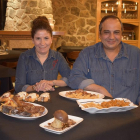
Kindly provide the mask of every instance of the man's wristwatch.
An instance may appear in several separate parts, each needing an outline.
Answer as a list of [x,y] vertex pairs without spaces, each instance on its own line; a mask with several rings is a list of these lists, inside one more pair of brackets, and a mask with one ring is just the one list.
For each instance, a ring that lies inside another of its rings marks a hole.
[[55,88],[55,83],[53,79],[52,83],[53,81],[53,86],[51,87]]
[[52,83],[53,81],[53,86],[55,86],[55,83],[53,79]]

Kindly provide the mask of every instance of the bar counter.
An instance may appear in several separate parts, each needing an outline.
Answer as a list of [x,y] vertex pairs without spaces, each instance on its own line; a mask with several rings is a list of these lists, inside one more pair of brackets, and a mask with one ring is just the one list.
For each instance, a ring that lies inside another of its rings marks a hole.
[[[139,140],[140,138],[140,107],[137,108],[129,111],[123,112],[106,113],[94,114],[90,114],[81,110],[76,102],[62,97],[57,94],[61,91],[70,90],[70,88],[68,87],[60,87],[55,90],[56,91],[50,92],[50,96],[51,98],[49,102],[45,103],[35,102],[44,106],[48,109],[48,114],[42,117],[35,120],[22,120],[15,118],[10,117],[0,113],[0,139],[3,140],[57,140]],[[51,133],[46,131],[40,127],[39,128],[39,124],[52,118],[55,111],[60,109],[65,111],[70,115],[81,117],[85,120],[76,126],[68,131],[60,135]]]

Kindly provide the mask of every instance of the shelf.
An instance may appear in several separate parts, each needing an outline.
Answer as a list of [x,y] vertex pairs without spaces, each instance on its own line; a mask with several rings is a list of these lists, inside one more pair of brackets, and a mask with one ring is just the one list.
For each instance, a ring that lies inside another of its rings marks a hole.
[[[101,9],[101,11],[106,11],[104,10],[111,11],[112,11],[112,9],[106,9],[108,8],[104,9]],[[118,9],[113,9],[113,12],[116,11],[118,11]]]
[[[126,9],[126,12],[139,12],[136,10],[130,10]],[[120,10],[123,11],[125,11],[125,9]]]
[[[106,0],[97,0],[97,26],[98,27],[102,18],[106,15],[115,15],[119,17],[119,18],[122,22],[124,26],[124,28],[123,37],[127,39],[131,39],[135,38],[137,40],[123,40],[123,42],[133,45],[134,45],[140,48],[140,11],[139,13],[140,7],[140,0]],[[99,42],[99,32],[98,28],[96,28],[96,42]],[[113,8],[113,13],[112,10],[112,6]],[[126,12],[125,10],[126,8]],[[106,12],[107,10],[107,14]],[[125,12],[127,13],[124,13]]]
[[[137,44],[138,42],[138,40],[123,40],[121,41],[127,43],[130,44],[128,43],[133,44]],[[98,41],[99,42],[101,42],[100,38]]]

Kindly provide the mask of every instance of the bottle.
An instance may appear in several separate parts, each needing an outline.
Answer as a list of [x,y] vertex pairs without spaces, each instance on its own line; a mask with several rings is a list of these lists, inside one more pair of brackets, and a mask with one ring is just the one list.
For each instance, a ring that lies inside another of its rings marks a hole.
[[132,35],[132,40],[136,40],[135,36],[135,32],[133,30]]

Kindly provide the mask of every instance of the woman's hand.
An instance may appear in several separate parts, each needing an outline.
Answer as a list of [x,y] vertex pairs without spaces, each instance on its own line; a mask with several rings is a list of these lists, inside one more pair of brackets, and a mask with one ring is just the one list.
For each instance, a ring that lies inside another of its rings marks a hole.
[[44,92],[49,91],[54,91],[55,90],[53,86],[53,81],[43,80],[39,81],[41,82],[36,83],[36,90],[37,92],[42,91]]

